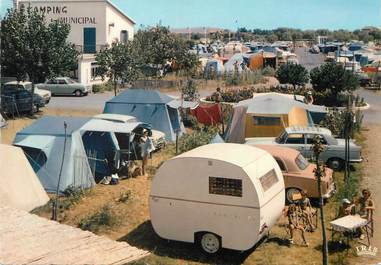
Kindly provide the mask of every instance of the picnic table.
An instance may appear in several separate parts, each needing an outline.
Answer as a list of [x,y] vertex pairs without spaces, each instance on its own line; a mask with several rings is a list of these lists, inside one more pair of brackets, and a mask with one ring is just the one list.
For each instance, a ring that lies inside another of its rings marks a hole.
[[370,229],[369,225],[370,223],[368,220],[363,218],[358,215],[349,215],[344,217],[336,219],[335,220],[330,222],[332,234],[331,239],[333,242],[334,235],[338,233],[340,233],[347,237],[347,241],[349,245],[349,239],[353,239],[358,230],[361,229],[366,232],[367,240],[367,246],[370,246],[370,234],[369,236]]

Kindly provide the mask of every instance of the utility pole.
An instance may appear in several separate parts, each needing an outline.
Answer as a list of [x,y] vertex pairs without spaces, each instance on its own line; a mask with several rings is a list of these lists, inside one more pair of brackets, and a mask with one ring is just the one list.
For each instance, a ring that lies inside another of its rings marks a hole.
[[328,245],[325,225],[324,212],[324,200],[322,196],[321,185],[321,178],[325,175],[324,166],[323,169],[320,163],[320,155],[324,150],[324,145],[322,144],[322,140],[319,136],[314,138],[314,143],[312,147],[312,148],[315,158],[316,167],[315,172],[315,176],[317,180],[319,199],[320,218],[322,229],[322,235],[323,241],[322,248],[323,260],[323,265],[328,265]]

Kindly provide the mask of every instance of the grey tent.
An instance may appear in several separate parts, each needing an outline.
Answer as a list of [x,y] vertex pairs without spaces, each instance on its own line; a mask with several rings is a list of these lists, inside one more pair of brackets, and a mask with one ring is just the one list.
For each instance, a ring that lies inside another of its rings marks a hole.
[[181,120],[179,109],[181,107],[176,100],[164,94],[157,90],[149,89],[128,89],[106,103],[103,112],[106,113],[122,114],[136,117],[139,121],[150,124],[152,128],[164,132],[168,141],[174,141],[176,138],[176,132],[180,135],[186,131]]
[[51,192],[55,192],[57,188],[63,154],[65,138],[64,127],[65,122],[67,125],[66,148],[59,187],[59,191],[62,192],[66,189],[71,186],[75,187],[88,188],[94,185],[95,183],[89,164],[79,129],[90,120],[87,118],[58,117],[45,116],[35,122],[31,125],[16,134],[14,145],[18,146],[22,148],[46,191]]

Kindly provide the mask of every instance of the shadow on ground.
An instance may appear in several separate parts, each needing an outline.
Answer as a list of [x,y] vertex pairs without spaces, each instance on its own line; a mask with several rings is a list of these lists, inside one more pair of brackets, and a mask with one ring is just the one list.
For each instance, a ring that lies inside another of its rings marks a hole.
[[167,240],[160,238],[154,231],[150,221],[146,221],[140,225],[134,230],[122,238],[118,239],[118,241],[124,241],[131,245],[142,249],[147,250],[156,255],[164,257],[169,257],[175,259],[179,259],[202,263],[223,264],[242,264],[253,251],[260,245],[263,240],[251,249],[243,252],[223,249],[218,255],[212,256],[207,255],[202,252],[199,247],[191,243],[187,243]]

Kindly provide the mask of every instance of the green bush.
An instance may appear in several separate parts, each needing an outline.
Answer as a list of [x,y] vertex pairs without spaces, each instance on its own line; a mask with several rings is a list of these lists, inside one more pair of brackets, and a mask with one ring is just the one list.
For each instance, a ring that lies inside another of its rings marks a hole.
[[195,101],[199,99],[199,96],[197,84],[195,80],[191,79],[190,79],[186,81],[184,86],[181,87],[180,92],[181,92],[184,99],[184,100],[189,101]]
[[58,205],[60,210],[66,210],[70,209],[73,205],[75,205],[86,195],[86,191],[82,189],[77,187],[70,186],[68,187],[67,187],[63,193],[64,197],[59,199]]
[[82,229],[83,230],[94,232],[98,231],[101,227],[110,226],[112,226],[116,224],[116,220],[112,213],[111,209],[109,205],[105,205],[101,210],[83,219],[79,222],[78,227]]
[[93,85],[92,89],[93,93],[102,93],[106,91],[113,91],[113,84],[111,82],[107,82],[102,84],[97,84]]
[[[221,92],[222,100],[223,102],[238,103],[238,102],[243,100],[252,98],[254,93],[258,91],[253,87],[249,87],[251,88],[232,89],[228,89]],[[212,97],[211,96],[206,98],[207,101],[213,101]]]
[[185,127],[188,128],[197,129],[199,124],[198,123],[197,118],[194,116],[190,114],[183,114],[182,116],[182,120]]
[[[327,128],[331,130],[332,134],[340,138],[344,138],[345,136],[346,111],[337,110],[333,110],[328,113],[325,118],[320,124],[323,127]],[[362,127],[363,114],[358,110],[355,114],[355,123],[353,123],[352,132],[353,133],[351,134],[360,132]]]
[[276,70],[273,68],[269,66],[266,66],[266,67],[261,70],[263,71],[261,71],[263,76],[269,76],[274,77],[276,73]]
[[203,145],[209,144],[209,143],[214,137],[218,132],[218,128],[216,127],[205,127],[200,130],[195,131],[189,134],[186,134],[181,137],[179,141],[179,149],[180,153],[182,153],[193,149]]

